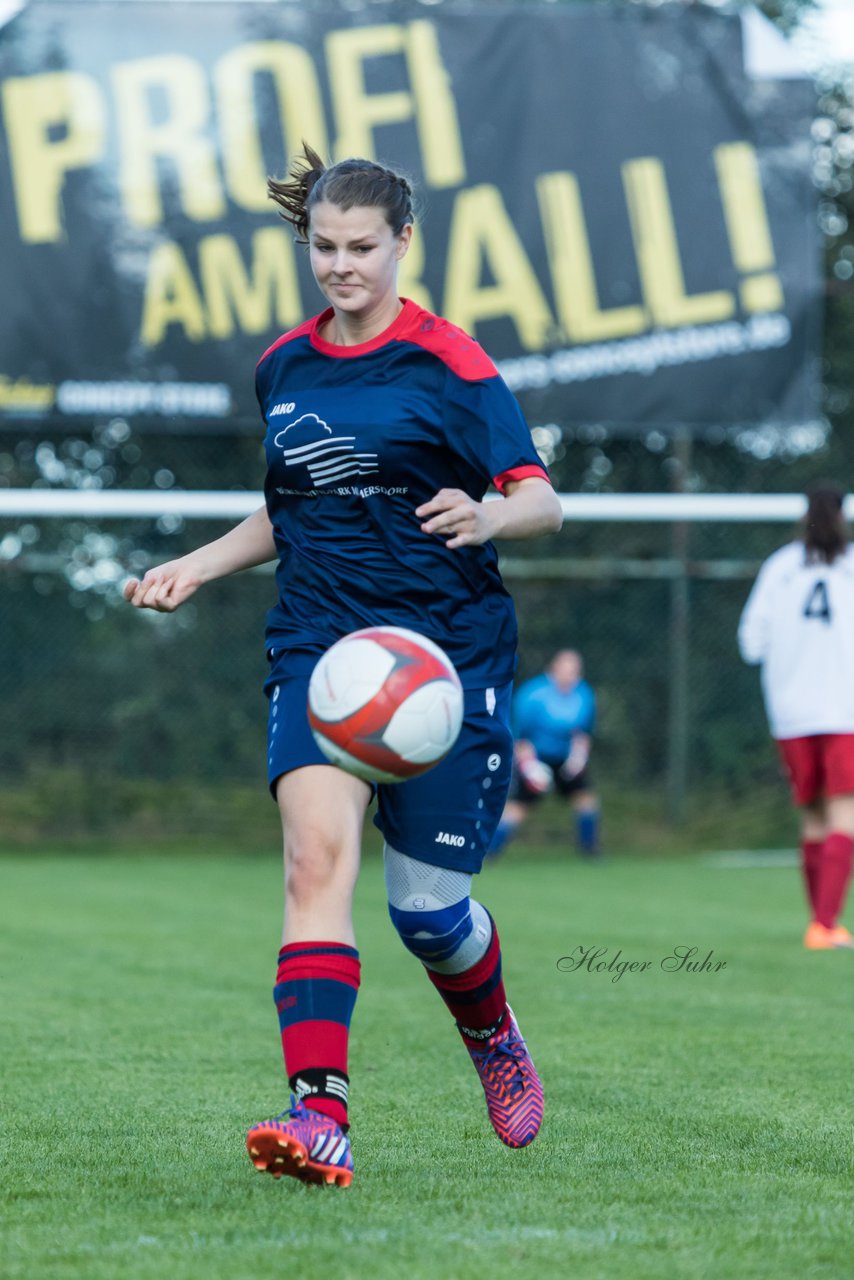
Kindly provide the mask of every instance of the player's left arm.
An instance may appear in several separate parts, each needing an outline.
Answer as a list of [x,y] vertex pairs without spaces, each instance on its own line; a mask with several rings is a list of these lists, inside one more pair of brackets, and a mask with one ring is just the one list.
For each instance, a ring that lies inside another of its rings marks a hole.
[[562,524],[562,511],[560,501],[546,477],[530,476],[506,482],[502,499],[478,502],[460,489],[442,489],[430,500],[417,508],[415,514],[421,521],[421,532],[445,537],[449,548],[482,544],[495,538],[528,538],[559,531]]
[[581,702],[581,707],[570,737],[570,746],[566,759],[560,768],[560,772],[566,779],[571,780],[583,773],[589,761],[596,715],[596,703],[594,691],[586,681],[582,681],[576,689]]

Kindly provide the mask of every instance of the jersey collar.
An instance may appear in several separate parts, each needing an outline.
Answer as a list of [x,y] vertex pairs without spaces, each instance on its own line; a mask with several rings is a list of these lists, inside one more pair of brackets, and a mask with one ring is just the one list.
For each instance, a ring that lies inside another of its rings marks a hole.
[[312,347],[322,353],[333,356],[347,358],[358,356],[377,350],[399,336],[400,332],[406,328],[417,308],[411,300],[404,298],[402,309],[390,326],[367,342],[354,345],[340,345],[329,343],[320,336],[319,331],[327,321],[332,318],[334,310],[331,306],[314,318],[309,332],[309,336]]

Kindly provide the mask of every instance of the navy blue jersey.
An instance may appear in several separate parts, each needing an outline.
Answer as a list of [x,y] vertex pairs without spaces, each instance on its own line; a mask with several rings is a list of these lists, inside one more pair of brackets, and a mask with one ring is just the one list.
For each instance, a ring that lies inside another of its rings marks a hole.
[[359,346],[333,346],[318,335],[331,309],[284,335],[263,355],[256,372],[256,390],[266,426],[266,502],[278,553],[278,602],[268,615],[267,646],[316,653],[347,633],[371,625],[393,624],[419,631],[445,649],[469,689],[502,684],[513,677],[517,633],[514,607],[500,577],[493,544],[447,549],[444,538],[423,533],[414,510],[444,488],[458,488],[480,502],[491,482],[501,491],[507,482],[531,476],[547,477],[518,404],[479,345],[458,328],[407,300],[393,325],[375,338]]

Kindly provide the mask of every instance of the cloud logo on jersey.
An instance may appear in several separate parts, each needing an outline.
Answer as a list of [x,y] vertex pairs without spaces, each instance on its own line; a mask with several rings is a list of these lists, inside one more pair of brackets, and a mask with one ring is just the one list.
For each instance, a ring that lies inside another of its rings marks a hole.
[[313,413],[306,413],[290,423],[274,437],[274,444],[283,450],[285,465],[289,467],[305,466],[315,487],[336,484],[347,478],[378,473],[377,454],[355,452],[355,436],[336,436],[326,422]]

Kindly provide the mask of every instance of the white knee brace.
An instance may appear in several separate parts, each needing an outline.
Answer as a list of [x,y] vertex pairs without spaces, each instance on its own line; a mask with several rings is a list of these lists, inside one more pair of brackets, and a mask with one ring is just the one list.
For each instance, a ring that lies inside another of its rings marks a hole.
[[385,845],[384,850],[385,879],[391,918],[405,946],[431,970],[449,974],[460,973],[472,967],[486,952],[492,936],[491,918],[483,906],[470,898],[471,875],[415,860]]

